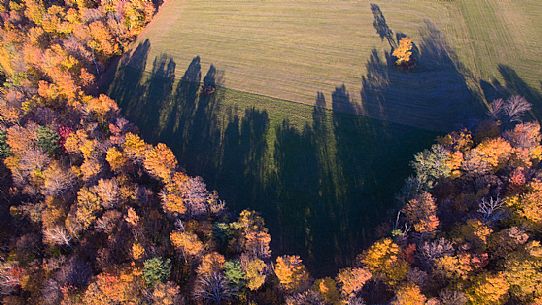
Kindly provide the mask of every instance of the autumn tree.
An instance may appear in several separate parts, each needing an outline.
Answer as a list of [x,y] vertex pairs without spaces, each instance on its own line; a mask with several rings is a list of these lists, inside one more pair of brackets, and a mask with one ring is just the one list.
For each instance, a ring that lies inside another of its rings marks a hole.
[[437,212],[437,207],[434,199],[431,194],[427,192],[423,192],[415,198],[412,199],[407,202],[405,208],[403,209],[408,220],[413,226],[416,231],[422,233],[429,233],[435,231],[438,227],[440,222],[436,214]]
[[399,42],[399,46],[394,50],[392,54],[396,58],[395,65],[409,67],[413,65],[415,60],[414,57],[414,45],[413,40],[407,37],[403,37]]
[[508,291],[510,287],[502,273],[492,274],[487,274],[487,273],[479,276],[475,279],[472,286],[467,291],[467,297],[470,303],[474,305],[491,304],[505,304],[508,300]]
[[176,232],[171,232],[170,237],[171,242],[175,248],[180,250],[185,256],[194,257],[199,256],[203,252],[204,246],[196,234],[185,232],[180,232],[174,231]]
[[276,258],[276,263],[274,269],[276,277],[277,276],[282,287],[289,291],[294,291],[301,288],[307,281],[309,276],[299,256],[280,256]]
[[337,282],[333,279],[329,277],[327,277],[320,279],[316,280],[313,286],[313,290],[317,291],[323,298],[327,304],[338,304],[340,301],[340,293],[337,287]]
[[425,305],[427,300],[427,299],[422,293],[419,287],[415,285],[411,284],[404,285],[406,286],[401,286],[398,290],[394,299],[391,304],[394,305]]
[[266,278],[266,272],[267,266],[264,261],[257,258],[252,258],[245,256],[241,256],[241,266],[246,276],[247,282],[247,286],[250,290],[254,291],[259,289],[265,282]]
[[359,257],[360,261],[364,264],[375,277],[381,279],[389,285],[394,286],[401,282],[406,277],[408,269],[408,264],[401,258],[401,248],[389,238],[385,238],[376,242]]
[[342,268],[337,276],[337,282],[340,284],[342,293],[347,296],[353,296],[362,289],[366,282],[371,279],[372,275],[368,270],[361,268]]

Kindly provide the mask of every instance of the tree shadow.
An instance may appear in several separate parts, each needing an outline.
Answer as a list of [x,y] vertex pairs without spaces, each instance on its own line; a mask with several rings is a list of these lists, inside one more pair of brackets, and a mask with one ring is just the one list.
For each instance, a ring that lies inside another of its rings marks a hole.
[[501,98],[505,99],[513,95],[520,95],[526,98],[533,106],[533,114],[538,120],[542,120],[542,84],[541,87],[541,92],[526,83],[517,73],[514,69],[506,65],[498,65],[498,70],[504,80],[504,84],[495,78],[491,79],[490,81],[482,80],[480,82],[480,87],[481,87],[485,98],[487,102],[491,102],[496,99]]
[[[395,49],[397,46],[397,44],[393,37],[393,32],[388,25],[385,18],[383,13],[380,8],[378,4],[371,3],[371,9],[374,18],[373,25],[378,35],[380,36],[381,40],[386,39],[390,45],[391,49]],[[399,42],[399,35],[397,40]]]
[[[385,211],[395,208],[394,195],[410,172],[408,164],[412,154],[432,142],[436,133],[411,127],[345,113],[359,113],[361,109],[344,86],[339,86],[331,95],[333,112],[326,109],[327,102],[323,93],[317,92],[315,104],[303,126],[295,125],[287,119],[271,119],[278,113],[268,113],[265,107],[240,107],[226,100],[232,91],[222,87],[224,74],[211,65],[202,79],[202,60],[196,56],[187,66],[185,73],[179,79],[174,76],[175,62],[166,55],[155,58],[150,73],[144,71],[149,45],[142,44],[130,57],[124,59],[110,90],[111,96],[118,101],[124,114],[141,128],[143,137],[150,142],[165,142],[173,150],[179,161],[189,174],[203,176],[210,189],[216,189],[234,213],[246,208],[261,211],[271,230],[273,255],[300,254],[315,276],[332,274],[340,267],[349,265],[362,248],[374,239],[374,228],[387,218]],[[216,86],[216,90],[209,95],[200,89],[202,80],[204,84]],[[307,106],[298,105],[296,109],[307,111]]]
[[362,77],[362,87],[361,91],[362,109],[361,113],[371,117],[401,124],[442,131],[447,131],[452,129],[470,125],[484,112],[484,106],[471,92],[466,82],[464,74],[469,72],[459,63],[456,55],[448,45],[442,33],[430,21],[426,21],[420,30],[421,38],[419,45],[419,54],[416,67],[410,71],[401,70],[394,66],[392,57],[388,52],[384,52],[384,61],[378,51],[374,48],[367,64],[367,75]]

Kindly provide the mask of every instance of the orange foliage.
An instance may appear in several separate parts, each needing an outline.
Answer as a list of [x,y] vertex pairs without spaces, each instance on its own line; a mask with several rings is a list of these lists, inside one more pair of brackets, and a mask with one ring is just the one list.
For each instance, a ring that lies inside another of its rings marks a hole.
[[404,209],[407,218],[410,223],[413,224],[415,230],[422,233],[435,231],[438,227],[440,222],[436,214],[437,210],[437,206],[431,194],[427,192],[423,192],[423,193],[416,197],[408,201]]
[[165,144],[159,143],[158,145],[146,153],[144,161],[144,166],[147,171],[157,177],[164,181],[168,181],[171,179],[172,171],[177,167],[177,161],[175,157],[169,148]]
[[175,248],[181,250],[185,255],[190,256],[199,256],[203,252],[204,246],[202,242],[201,242],[196,234],[192,234],[187,232],[179,232],[175,231],[170,233],[170,239],[172,243]]
[[394,299],[391,304],[394,305],[422,305],[426,304],[427,299],[422,293],[420,289],[417,285],[412,284],[408,284],[399,288]]
[[495,172],[504,166],[508,160],[512,152],[511,144],[502,138],[496,138],[494,139],[485,140],[473,149],[468,152],[462,166],[464,170],[472,174],[483,174]]
[[414,45],[412,39],[411,39],[407,37],[403,37],[399,42],[399,46],[393,52],[393,56],[396,57],[396,65],[402,66],[403,65],[410,65],[414,62],[413,53]]
[[389,285],[392,286],[396,285],[406,277],[408,270],[408,264],[401,257],[401,248],[389,238],[386,238],[376,242],[359,257],[361,261],[375,277],[380,278]]
[[204,255],[202,259],[200,264],[197,269],[197,273],[201,275],[205,274],[210,275],[211,273],[220,271],[224,268],[225,260],[224,256],[216,252],[212,252]]
[[277,256],[276,263],[274,269],[275,273],[278,278],[281,285],[283,287],[287,290],[296,290],[300,288],[308,279],[308,274],[299,256],[286,256]]
[[363,268],[345,268],[340,270],[337,276],[337,281],[341,286],[341,290],[344,295],[348,296],[352,296],[361,290],[367,281],[371,279],[372,275],[371,272]]

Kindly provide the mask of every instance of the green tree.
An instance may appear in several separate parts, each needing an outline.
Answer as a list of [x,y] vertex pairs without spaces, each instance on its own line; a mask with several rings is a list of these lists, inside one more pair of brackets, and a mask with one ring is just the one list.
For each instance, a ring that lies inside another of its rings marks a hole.
[[40,149],[50,155],[54,155],[57,151],[59,147],[60,135],[59,137],[58,133],[45,126],[40,126],[37,130],[37,144]]
[[246,281],[246,275],[242,268],[241,263],[237,260],[233,260],[235,261],[229,261],[224,264],[224,273],[227,279],[233,284],[238,287],[242,287],[245,285]]
[[7,138],[7,134],[5,131],[1,130],[0,131],[0,158],[4,158],[8,156],[10,153],[10,149],[7,143],[6,144]]
[[169,278],[171,265],[169,258],[165,260],[159,257],[155,257],[147,260],[144,262],[143,273],[143,278],[148,286],[155,286],[158,282],[163,282]]

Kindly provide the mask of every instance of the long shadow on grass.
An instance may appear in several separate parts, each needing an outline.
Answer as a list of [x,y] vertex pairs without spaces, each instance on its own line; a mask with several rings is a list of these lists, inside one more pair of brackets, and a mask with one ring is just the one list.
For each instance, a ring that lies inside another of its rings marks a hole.
[[[232,91],[220,87],[224,76],[212,66],[203,74],[199,56],[187,63],[184,75],[174,76],[174,66],[179,65],[166,55],[153,59],[151,73],[143,72],[149,48],[148,43],[142,43],[133,55],[123,58],[109,93],[120,103],[122,111],[141,129],[142,135],[150,142],[165,142],[173,149],[181,164],[192,175],[202,175],[211,189],[216,189],[234,212],[249,208],[261,212],[268,223],[272,236],[272,248],[275,255],[296,254],[301,256],[315,275],[331,274],[338,268],[349,264],[358,252],[375,238],[374,228],[387,218],[386,211],[394,209],[393,194],[399,190],[404,179],[409,173],[408,162],[413,154],[430,144],[436,133],[359,116],[341,114],[339,110],[350,110],[360,106],[353,103],[346,87],[340,86],[333,92],[331,102],[334,112],[327,110],[323,92],[317,94],[314,108],[303,105],[292,104],[295,113],[286,113],[281,109],[271,111],[270,102],[259,98],[257,106],[231,103],[228,96]],[[199,89],[202,78],[206,84],[216,83],[219,87],[213,94],[205,94]],[[307,114],[305,122],[295,121],[295,115]],[[243,98],[256,98],[252,95],[237,92]],[[288,102],[272,100],[274,104]]]
[[386,51],[382,60],[378,51],[374,49],[367,64],[367,75],[362,77],[361,101],[362,100],[361,112],[369,116],[383,120],[431,129],[444,131],[469,125],[485,111],[483,103],[473,95],[468,86],[464,74],[468,75],[468,71],[461,65],[452,49],[447,43],[442,33],[430,21],[426,21],[420,29],[419,54],[416,61],[416,66],[412,69],[400,69],[394,65],[394,58]]
[[480,85],[487,101],[490,102],[498,98],[507,98],[513,95],[520,95],[525,97],[533,106],[533,114],[538,120],[542,120],[542,92],[528,85],[511,67],[504,65],[499,65],[498,69],[504,81],[504,85],[498,80],[494,78],[489,81],[481,80]]

